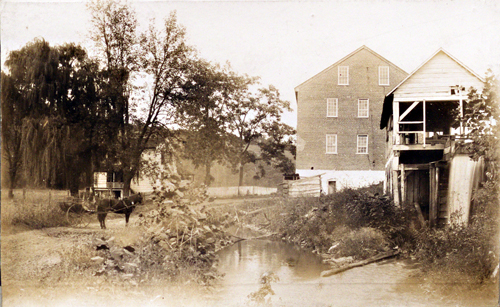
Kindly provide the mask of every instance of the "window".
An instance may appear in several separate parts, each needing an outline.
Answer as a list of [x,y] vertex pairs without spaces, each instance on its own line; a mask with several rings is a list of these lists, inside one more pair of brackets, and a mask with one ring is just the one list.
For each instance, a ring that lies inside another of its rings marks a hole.
[[368,152],[368,135],[358,135],[357,138],[357,154],[367,154]]
[[338,115],[338,99],[336,98],[327,98],[327,117],[337,117]]
[[326,137],[326,153],[329,154],[336,154],[337,152],[337,135],[335,134],[327,134]]
[[349,85],[349,66],[338,66],[338,85]]
[[362,117],[365,118],[369,117],[369,100],[367,99],[358,99],[358,117]]
[[379,85],[389,85],[389,67],[387,66],[379,66]]

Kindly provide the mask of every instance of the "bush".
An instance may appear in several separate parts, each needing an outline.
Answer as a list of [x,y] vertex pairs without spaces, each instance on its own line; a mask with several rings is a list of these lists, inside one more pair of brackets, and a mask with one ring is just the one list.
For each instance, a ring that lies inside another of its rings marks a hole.
[[[334,243],[346,238],[350,235],[356,236],[355,230],[367,228],[375,230],[371,234],[378,233],[373,239],[376,241],[380,239],[379,233],[383,235],[391,246],[400,246],[407,242],[412,242],[412,233],[408,230],[414,215],[413,209],[409,207],[400,208],[395,206],[390,197],[380,196],[382,188],[379,185],[360,189],[346,189],[337,193],[317,198],[304,198],[288,199],[284,206],[284,212],[272,220],[271,225],[275,231],[279,232],[288,240],[324,252]],[[366,245],[367,250],[372,248]],[[352,250],[352,247],[346,248]]]
[[462,274],[481,282],[488,278],[498,263],[499,250],[498,245],[498,210],[499,206],[497,185],[492,182],[486,182],[484,186],[474,193],[473,202],[474,214],[471,218],[469,225],[463,225],[453,221],[448,227],[441,229],[425,229],[416,236],[415,258],[423,265],[425,269],[450,274]]
[[367,227],[362,227],[362,228],[344,231],[342,233],[342,238],[336,247],[332,252],[333,255],[337,257],[347,257],[351,256],[356,259],[365,259],[377,252],[386,251],[389,249],[389,243],[386,236],[379,230]]
[[28,190],[24,193],[20,190],[15,190],[15,199],[9,199],[2,197],[4,199],[2,209],[2,223],[6,226],[10,225],[15,226],[26,226],[33,229],[39,229],[47,227],[67,226],[68,224],[64,212],[58,207],[57,202],[67,195],[66,191],[32,190]]

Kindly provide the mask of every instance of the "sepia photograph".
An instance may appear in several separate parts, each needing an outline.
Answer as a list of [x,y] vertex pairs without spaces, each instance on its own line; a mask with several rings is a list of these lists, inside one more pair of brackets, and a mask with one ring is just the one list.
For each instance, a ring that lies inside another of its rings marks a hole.
[[4,0],[0,1],[1,35],[1,208],[0,307],[163,307],[244,307],[475,306],[500,306],[500,2],[493,0],[334,0],[330,1],[268,0]]

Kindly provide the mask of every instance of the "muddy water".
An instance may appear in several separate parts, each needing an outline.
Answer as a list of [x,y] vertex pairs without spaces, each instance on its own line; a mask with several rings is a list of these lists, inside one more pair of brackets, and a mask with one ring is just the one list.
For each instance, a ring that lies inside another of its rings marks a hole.
[[275,294],[266,296],[271,300],[272,306],[496,306],[496,287],[490,287],[486,289],[465,291],[462,287],[457,291],[445,294],[436,290],[443,285],[426,285],[424,281],[411,277],[416,269],[401,261],[391,260],[350,270],[340,274],[325,278],[320,277],[321,270],[329,269],[318,256],[287,243],[264,240],[245,240],[225,249],[220,252],[219,270],[225,274],[222,287],[216,298],[206,302],[208,306],[252,306],[256,304],[247,296],[263,287],[260,281],[263,273],[273,273],[279,277],[279,281],[271,283],[271,287]]

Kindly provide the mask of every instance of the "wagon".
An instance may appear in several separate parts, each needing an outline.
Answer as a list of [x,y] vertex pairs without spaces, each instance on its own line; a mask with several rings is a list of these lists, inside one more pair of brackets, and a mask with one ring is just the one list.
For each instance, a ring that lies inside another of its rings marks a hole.
[[63,201],[58,203],[60,209],[65,213],[65,217],[69,225],[80,227],[84,227],[88,226],[93,219],[93,215],[96,211],[96,207],[94,202],[88,199],[84,198],[73,197],[69,197]]

